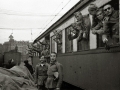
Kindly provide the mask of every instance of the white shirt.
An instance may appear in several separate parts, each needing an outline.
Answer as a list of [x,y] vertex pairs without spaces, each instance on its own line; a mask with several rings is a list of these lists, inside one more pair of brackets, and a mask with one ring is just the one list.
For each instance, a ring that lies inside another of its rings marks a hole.
[[45,65],[43,64],[39,64],[43,67]]
[[92,22],[93,20],[92,15],[89,14],[89,16],[91,24],[92,26]]
[[[90,49],[96,49],[97,47],[97,40],[96,35],[92,34],[92,30],[90,30]],[[89,16],[91,24],[92,25],[93,21],[92,23],[93,20],[92,15],[89,14]]]

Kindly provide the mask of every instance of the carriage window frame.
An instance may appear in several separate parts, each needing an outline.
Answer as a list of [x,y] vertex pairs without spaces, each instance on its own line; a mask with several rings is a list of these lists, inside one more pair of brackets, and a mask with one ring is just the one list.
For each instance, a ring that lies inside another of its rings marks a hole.
[[[69,41],[68,36],[73,31],[69,30],[69,33],[67,34],[67,31],[70,27],[73,27],[70,25],[68,27],[65,28],[65,53],[70,53],[73,52],[73,40],[70,41],[70,46],[71,46],[71,49],[70,49],[69,48],[67,49],[67,41]],[[69,51],[69,50],[71,50]],[[69,45],[69,44],[68,44]],[[68,51],[67,51],[68,50]]]
[[[52,48],[53,46],[52,42],[54,41],[54,42],[56,41],[52,40],[55,38],[55,35],[54,35],[50,37],[51,41],[51,48],[50,52],[52,52],[50,53],[55,52],[55,48],[54,47],[54,52]],[[54,43],[54,44],[55,44],[56,43]],[[52,39],[52,38],[53,38],[53,39]]]
[[[60,54],[62,53],[62,48],[63,42],[62,39],[63,38],[62,31],[63,31],[62,29],[59,33],[58,31],[58,34],[61,34],[61,41],[62,43],[60,44],[57,43],[57,53]],[[59,51],[60,48],[58,47],[61,47],[61,50]]]
[[[54,52],[56,51],[55,49],[57,49],[57,51],[58,54],[62,54],[62,46],[63,44],[62,37],[61,35],[61,41],[62,43],[60,44],[59,44],[53,39],[56,39],[56,35],[53,35],[49,38],[51,38],[51,53]],[[56,43],[57,47],[57,48],[53,49],[55,50],[53,51],[52,46],[53,48],[52,44],[53,40],[55,45]],[[61,51],[59,52],[58,53],[58,45],[61,46]],[[62,32],[63,31],[62,29],[59,33],[58,31],[58,34],[61,33],[62,36]]]

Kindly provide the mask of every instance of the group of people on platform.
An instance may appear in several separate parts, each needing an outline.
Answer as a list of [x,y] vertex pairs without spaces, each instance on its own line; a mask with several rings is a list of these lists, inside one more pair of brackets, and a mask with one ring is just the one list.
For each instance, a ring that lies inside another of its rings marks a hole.
[[[42,54],[39,60],[41,61],[35,66],[35,69],[33,69],[33,66],[29,64],[29,61],[27,60],[24,61],[24,65],[29,71],[33,77],[35,81],[36,87],[37,85],[38,90],[60,90],[62,84],[63,76],[63,67],[57,60],[57,54],[54,52],[53,51],[50,55],[50,61],[48,64],[46,60],[48,59],[43,55]],[[12,63],[10,64],[9,64],[9,68],[6,69],[9,69],[15,66],[15,63],[13,66],[12,62],[13,64],[14,60],[12,59],[8,61],[10,62],[9,63]]]
[[50,63],[48,63],[47,64],[46,59],[44,55],[41,55],[40,59],[40,63],[36,65],[35,70],[35,82],[38,87],[39,90],[60,90],[61,84],[62,84],[63,74],[63,68],[61,64],[56,60],[57,54],[54,52],[50,54]]
[[102,8],[98,8],[95,4],[90,4],[88,8],[88,10],[89,14],[85,15],[81,15],[83,14],[79,11],[75,12],[74,15],[77,21],[76,22],[71,24],[71,25],[73,29],[70,31],[72,31],[72,35],[71,32],[68,37],[70,41],[71,40],[72,40],[76,38],[77,38],[77,41],[80,42],[81,42],[81,47],[82,45],[83,49],[89,49],[89,39],[90,29],[92,32],[92,34],[99,35],[103,36],[102,37],[103,44],[104,42],[107,50],[109,48],[108,41],[109,43],[109,38],[113,39],[111,40],[113,41],[111,42],[115,44],[119,42],[119,11],[113,9],[115,8],[111,7],[113,6],[109,4],[104,5]]
[[[89,36],[90,30],[91,30],[93,34],[101,35],[103,43],[105,43],[107,49],[109,49],[109,47],[107,43],[109,41],[109,37],[110,38],[114,39],[115,43],[118,43],[119,39],[119,11],[115,10],[114,9],[110,4],[107,4],[102,7],[104,8],[99,8],[94,4],[90,4],[88,8],[89,15],[81,15],[83,14],[79,11],[78,11],[74,13],[75,17],[77,20],[76,22],[71,24],[72,28],[73,28],[72,31],[74,34],[71,34],[68,36],[69,40],[72,40],[76,38],[78,42],[81,42],[81,46],[85,48],[83,49],[89,49]],[[36,65],[35,69],[35,74],[34,79],[35,77],[35,83],[39,90],[60,90],[62,84],[63,76],[63,66],[58,62],[56,58],[57,58],[57,54],[55,52],[49,53],[49,47],[43,47],[43,51],[41,53],[40,62]],[[25,60],[24,62],[26,67],[27,67],[31,74],[33,74],[34,72],[33,68],[28,62],[28,60]],[[16,65],[13,63],[14,61],[12,58],[8,63],[13,66]],[[9,66],[8,69],[12,67],[10,66]],[[12,65],[13,64],[15,65]]]

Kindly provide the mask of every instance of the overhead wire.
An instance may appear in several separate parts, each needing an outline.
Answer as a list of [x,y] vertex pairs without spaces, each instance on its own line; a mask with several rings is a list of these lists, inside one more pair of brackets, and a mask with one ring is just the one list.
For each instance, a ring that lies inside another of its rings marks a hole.
[[[46,28],[55,18],[56,17],[57,17],[62,10],[68,5],[68,2],[69,4],[71,0],[69,0],[62,8],[57,14],[53,15],[54,17],[50,20],[49,24],[48,22],[44,28],[0,28],[1,29],[8,29],[12,30],[10,29],[15,30],[27,30],[38,29],[42,29],[44,30],[40,32],[40,33],[44,32]],[[2,14],[10,15],[20,15],[21,16],[20,14],[12,14],[8,13],[4,13]],[[60,5],[58,7],[54,12],[56,11],[63,2],[63,0]],[[27,15],[22,14],[24,15],[23,16],[27,16]],[[28,16],[31,15],[32,16],[31,14],[28,14]],[[38,15],[41,16],[43,15]],[[44,14],[43,16],[45,16]],[[13,10],[13,12],[14,12],[14,11]],[[1,14],[3,13],[0,13]],[[34,16],[35,16],[35,15],[34,14]],[[50,15],[49,14],[49,16],[50,16]]]
[[[53,13],[54,14],[61,5],[62,3],[63,5],[63,1],[65,0],[63,0],[58,7],[57,7]],[[50,19],[46,20],[46,21],[42,26],[45,24],[46,24],[46,22]]]
[[25,30],[38,29],[44,29],[42,28],[0,28],[1,29],[14,30]]
[[[69,0],[61,10],[53,17],[53,19],[51,19],[51,21],[45,25],[47,26],[43,27],[46,29],[46,28],[54,19],[62,10],[68,5],[68,2],[69,4],[71,0]],[[45,30],[44,29],[44,31],[45,31]]]
[[[57,15],[28,15],[30,14],[26,15],[28,14],[24,15],[26,14],[21,15],[23,14],[19,15],[21,14],[16,14],[4,13],[0,13],[1,14],[11,15],[20,16],[38,16],[43,17],[47,17],[52,16],[50,17],[55,16]],[[58,15],[61,16],[63,15]]]
[[[6,15],[16,15],[16,16],[56,16],[56,14],[54,15],[54,13],[52,15],[40,15],[40,14],[33,14],[29,12],[24,12],[24,13],[27,13],[27,14],[18,14],[18,13],[21,13],[20,11],[6,10],[6,9],[0,9],[1,11],[4,11],[4,12],[0,12],[0,14],[6,14]],[[14,30],[22,30],[23,29],[24,30],[30,29],[31,30],[31,29],[44,29],[44,28],[0,28],[0,29],[12,29],[13,30],[14,29]],[[61,3],[54,12],[56,12],[58,8],[60,7],[60,5],[63,3],[64,0]],[[5,11],[10,12],[10,13],[6,13]],[[40,33],[43,32],[42,31]],[[23,13],[23,12],[22,13]],[[43,25],[42,25],[43,26]]]
[[[2,9],[0,9],[0,14],[12,15],[19,16],[40,16],[44,17],[49,16],[56,16],[53,14],[49,15],[40,13],[37,14],[28,12],[23,12],[10,10]],[[61,15],[60,14],[60,16],[61,16]]]
[[[62,1],[59,5],[55,10],[54,12],[53,10],[53,14],[56,12],[61,5],[61,3],[62,5],[64,0],[62,0]],[[42,25],[43,27],[46,23],[46,22],[50,21],[48,20],[50,19],[46,20],[44,24]],[[45,31],[40,31],[40,32],[37,36],[43,32]],[[43,30],[45,29],[44,27]]]

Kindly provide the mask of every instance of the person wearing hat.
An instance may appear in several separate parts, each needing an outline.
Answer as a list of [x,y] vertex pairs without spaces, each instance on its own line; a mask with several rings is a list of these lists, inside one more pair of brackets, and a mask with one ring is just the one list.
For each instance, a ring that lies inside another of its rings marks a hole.
[[49,90],[60,90],[62,84],[63,76],[63,66],[56,60],[57,56],[58,55],[54,52],[53,51],[50,55],[50,63],[48,67],[48,72],[47,70],[48,77],[46,83],[46,88]]
[[40,63],[36,65],[35,70],[35,82],[37,85],[39,90],[46,90],[45,85],[47,77],[48,64],[46,63],[46,59],[44,55],[43,54],[40,58]]

